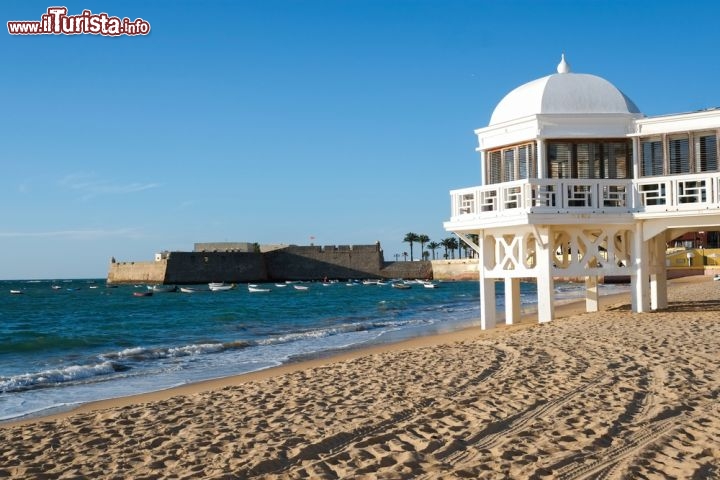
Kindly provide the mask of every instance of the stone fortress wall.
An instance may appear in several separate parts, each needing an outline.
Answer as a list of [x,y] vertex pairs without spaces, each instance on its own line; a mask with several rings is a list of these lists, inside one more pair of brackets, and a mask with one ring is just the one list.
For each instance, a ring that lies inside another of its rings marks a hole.
[[243,243],[196,243],[194,252],[163,252],[157,255],[155,262],[111,262],[107,279],[110,284],[131,283],[187,284],[198,284],[212,282],[229,282],[233,283],[299,280],[386,278],[427,279],[433,278],[431,262],[424,261],[406,262],[385,262],[380,244],[367,245],[313,246],[272,246],[258,249],[255,244]]

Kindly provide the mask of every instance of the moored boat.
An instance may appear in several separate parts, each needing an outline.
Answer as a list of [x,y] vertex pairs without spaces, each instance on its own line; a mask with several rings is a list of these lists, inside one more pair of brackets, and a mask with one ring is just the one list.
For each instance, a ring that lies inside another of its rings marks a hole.
[[222,284],[214,283],[210,283],[209,286],[210,291],[216,292],[217,291],[226,291],[231,290],[235,288],[235,284],[229,284],[220,283]]
[[270,290],[272,289],[266,288],[262,288],[256,285],[255,286],[249,285],[248,287],[248,291],[254,293],[264,293],[272,291]]
[[10,292],[10,294],[17,295],[25,293],[21,290],[11,289]]
[[176,292],[177,290],[177,286],[175,285],[155,285],[151,286],[146,287],[153,292],[156,293],[169,293]]
[[190,287],[180,287],[179,289],[181,293],[195,293],[199,291],[200,290]]
[[146,291],[137,291],[133,292],[133,296],[138,297],[148,297],[153,295],[153,291],[152,290],[148,290]]

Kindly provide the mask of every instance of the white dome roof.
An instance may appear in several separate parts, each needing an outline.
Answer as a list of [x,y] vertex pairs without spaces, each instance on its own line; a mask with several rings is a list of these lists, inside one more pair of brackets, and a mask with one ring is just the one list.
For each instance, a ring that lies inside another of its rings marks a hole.
[[612,84],[603,78],[593,75],[571,73],[563,55],[557,73],[527,83],[511,91],[498,103],[491,117],[490,126],[536,114],[591,114],[601,113],[624,114],[639,114],[640,112],[634,103]]

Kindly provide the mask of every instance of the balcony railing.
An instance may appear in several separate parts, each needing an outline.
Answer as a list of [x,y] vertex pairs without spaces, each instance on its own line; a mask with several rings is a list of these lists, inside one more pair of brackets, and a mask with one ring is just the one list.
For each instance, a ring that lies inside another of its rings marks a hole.
[[681,175],[643,178],[635,180],[627,179],[532,179],[481,186],[451,191],[452,221],[462,221],[474,218],[489,218],[537,213],[602,213],[611,214],[678,211],[714,208],[720,208],[720,172],[699,175]]

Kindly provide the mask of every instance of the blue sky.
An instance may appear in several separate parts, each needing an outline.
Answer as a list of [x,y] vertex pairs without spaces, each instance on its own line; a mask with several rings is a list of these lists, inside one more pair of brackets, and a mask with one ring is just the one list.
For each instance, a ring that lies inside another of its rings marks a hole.
[[[110,257],[120,260],[149,260],[160,250],[191,250],[194,242],[227,241],[304,244],[363,244],[381,242],[387,261],[410,249],[402,240],[407,231],[427,235],[436,242],[451,235],[441,225],[449,216],[449,190],[480,184],[479,161],[473,129],[486,126],[496,104],[514,87],[554,72],[563,51],[574,72],[596,74],[617,85],[648,116],[718,107],[717,25],[720,3],[700,0],[678,10],[676,1],[461,1],[457,0],[237,1],[74,1],[49,3],[11,0],[2,2],[0,98],[0,279],[105,277]],[[49,6],[64,5],[72,15],[83,10],[150,22],[152,32],[146,36],[45,35],[19,36],[7,34],[6,21],[39,20]]]

